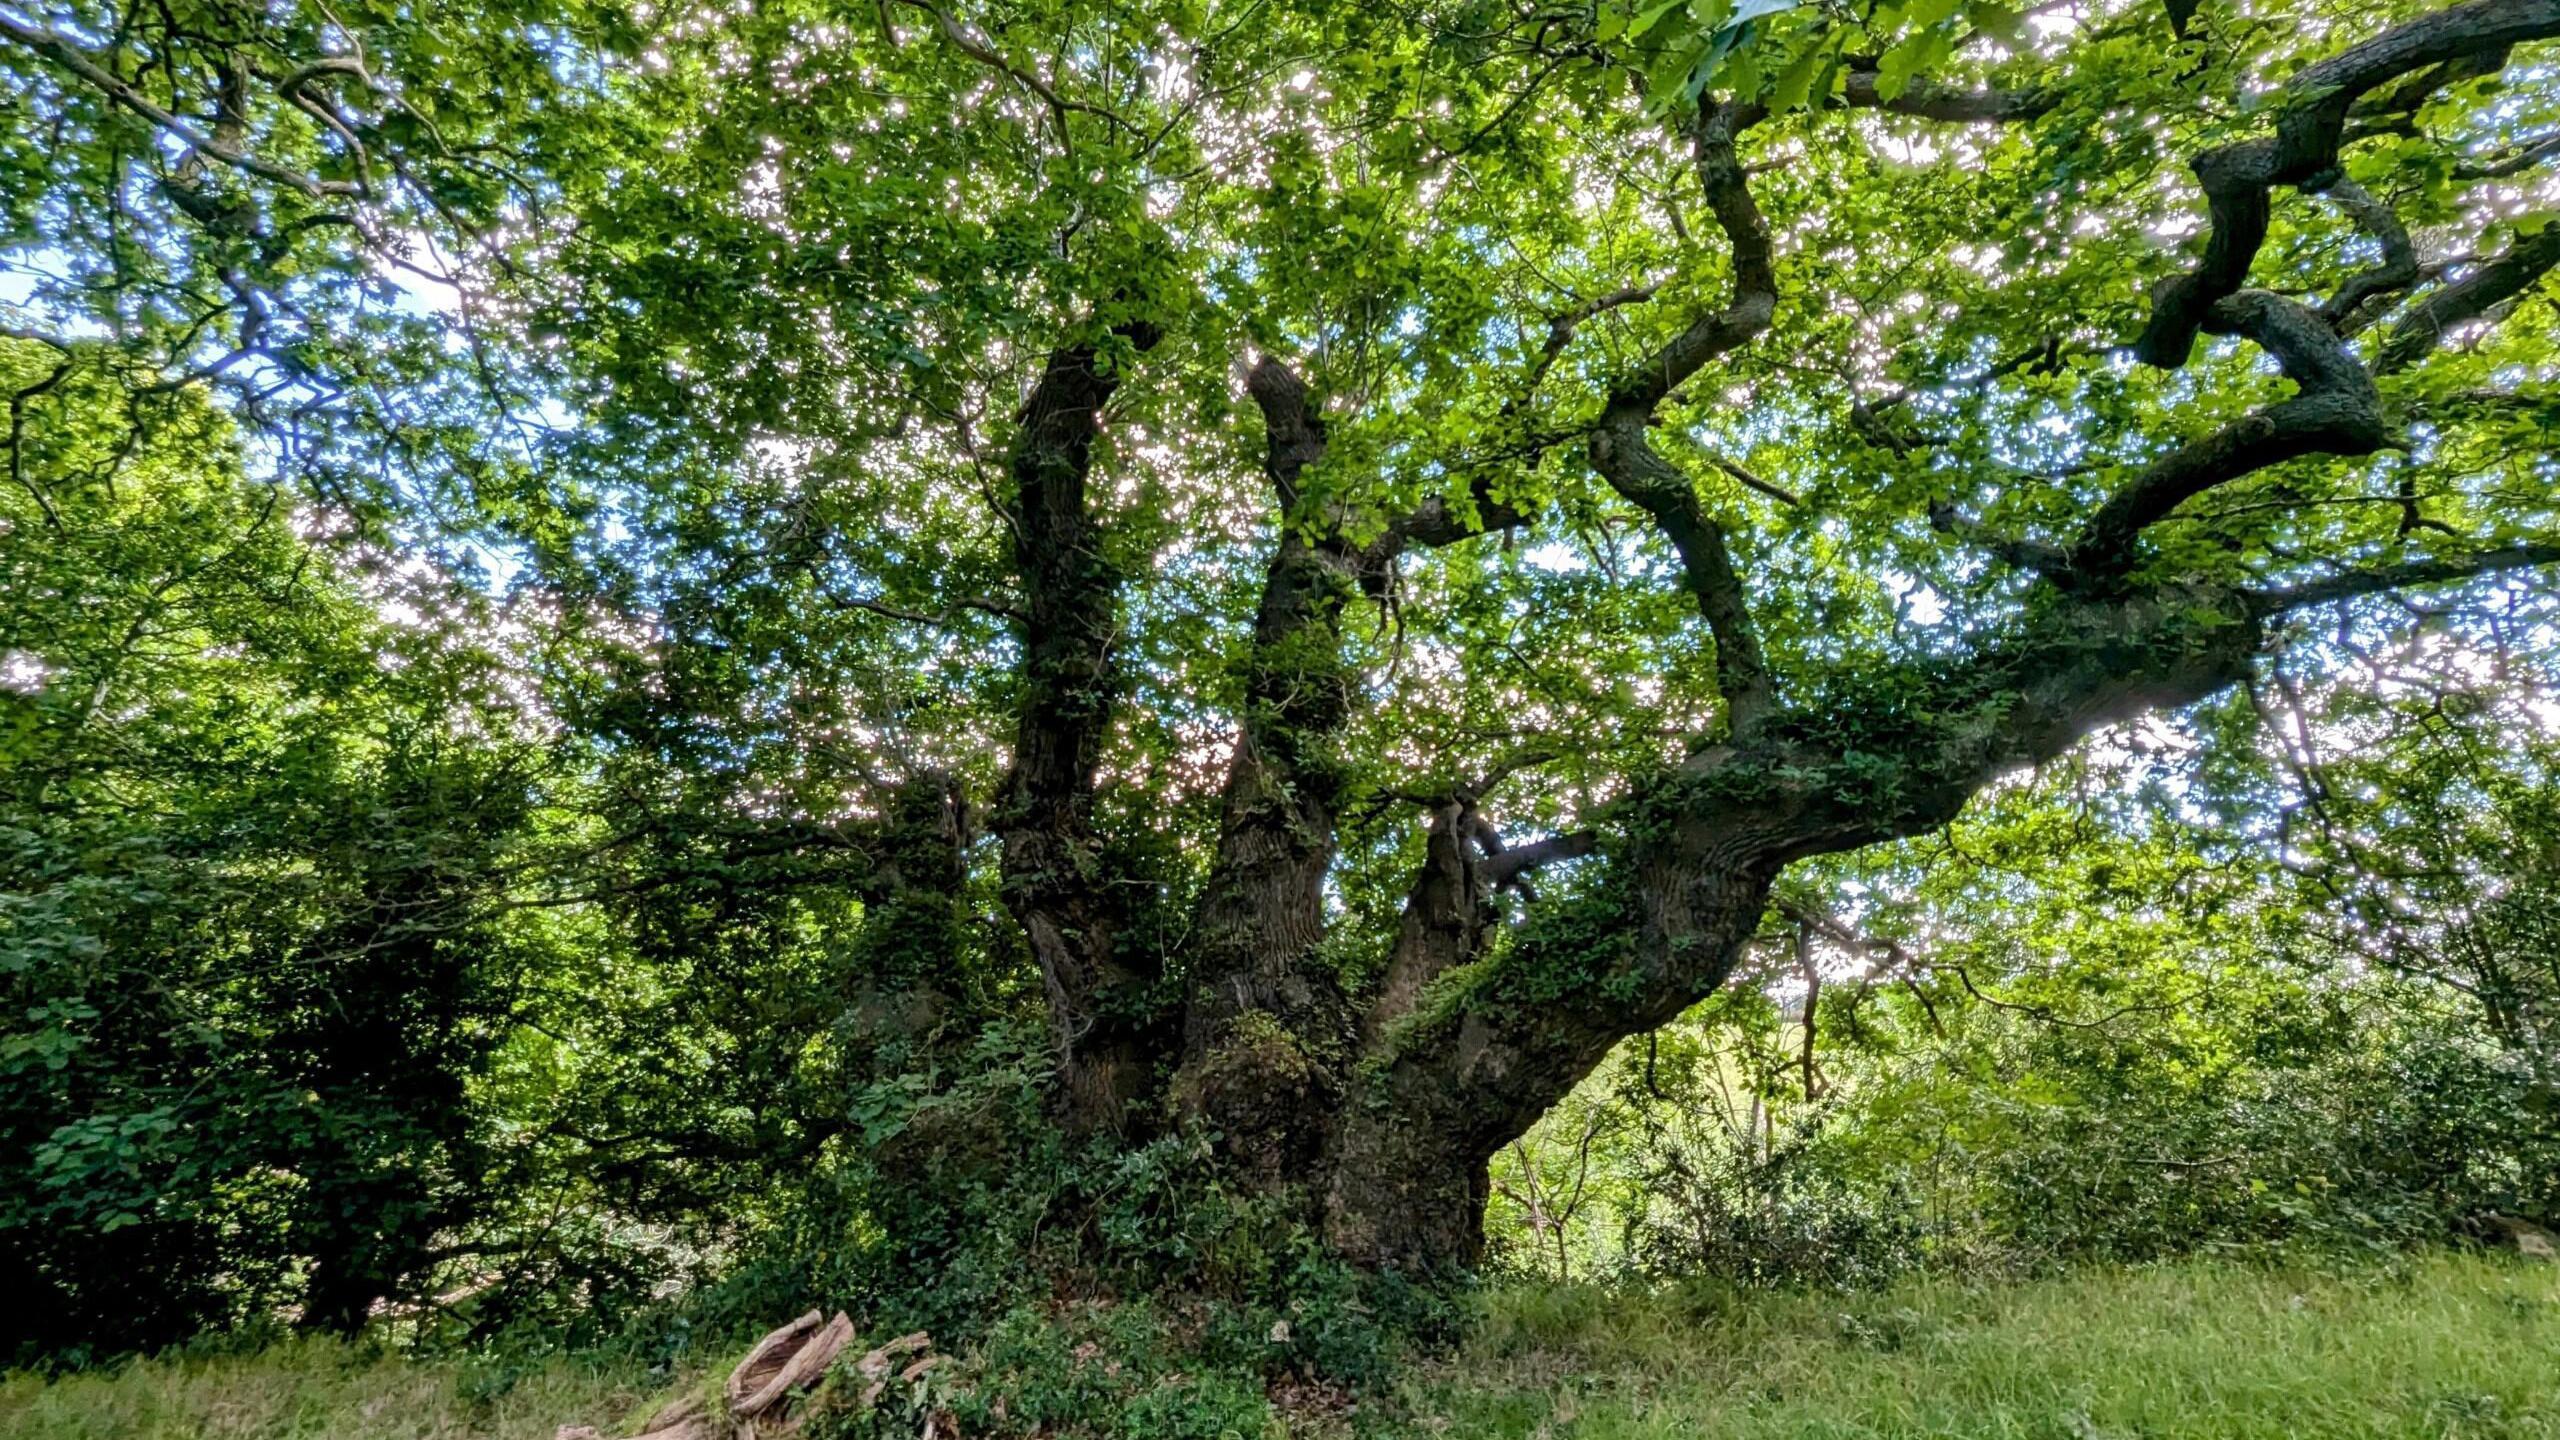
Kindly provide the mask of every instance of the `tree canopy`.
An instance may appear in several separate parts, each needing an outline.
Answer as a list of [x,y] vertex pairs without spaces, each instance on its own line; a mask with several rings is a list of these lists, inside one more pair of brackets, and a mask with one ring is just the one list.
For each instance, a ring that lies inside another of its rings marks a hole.
[[[462,1257],[565,1256],[634,1216],[779,1216],[766,1176],[834,1157],[873,1176],[938,1174],[1005,1145],[1182,1155],[1352,1265],[1432,1273],[1481,1258],[1489,1164],[1615,1052],[1724,990],[1774,924],[1863,955],[1910,905],[2038,911],[1977,869],[1972,901],[1911,869],[1984,792],[2084,764],[2090,736],[2183,738],[2142,815],[2218,818],[2213,841],[2125,842],[2082,887],[2172,885],[2208,844],[2370,889],[2259,902],[2334,916],[2344,948],[2423,969],[2500,895],[2489,851],[2451,877],[2371,862],[2484,788],[2532,835],[2560,510],[2551,449],[2560,5],[2549,0],[1598,0],[1085,0],[394,5],[65,2],[0,7],[0,377],[12,399],[0,614],[8,983],[6,1266],[79,1301],[115,1345],[116,1265],[177,1264],[202,1290],[147,1341],[293,1277],[315,1322],[349,1325]],[[1004,1203],[871,1186],[859,1224],[940,1265]],[[571,1176],[586,1188],[577,1225],[525,1218]],[[2539,999],[2497,1022],[2539,1037]]]

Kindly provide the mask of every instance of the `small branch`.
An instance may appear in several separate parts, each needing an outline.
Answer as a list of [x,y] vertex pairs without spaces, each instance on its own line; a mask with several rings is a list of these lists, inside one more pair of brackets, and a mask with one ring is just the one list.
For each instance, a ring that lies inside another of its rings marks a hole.
[[1497,761],[1468,788],[1467,794],[1481,800],[1514,774],[1550,763],[1562,758],[1559,752],[1545,748],[1534,747],[1516,751]]
[[1649,301],[1658,293],[1659,285],[1645,285],[1626,288],[1580,304],[1549,318],[1547,341],[1520,385],[1519,396],[1505,409],[1515,409],[1520,402],[1536,391],[1576,334],[1580,325],[1607,311]]
[[2539,165],[2560,151],[2560,134],[2554,134],[2529,143],[2493,160],[2456,165],[2453,173],[2456,179],[2468,181],[2507,178],[2520,174]]
[[1706,451],[1706,458],[1717,468],[1746,487],[1793,508],[1801,508],[1806,504],[1800,495],[1761,477],[1739,463],[1713,451]]
[[2531,236],[2518,239],[2504,254],[2475,268],[2463,278],[2432,293],[2394,326],[2376,358],[2375,373],[2387,375],[2406,369],[2433,351],[2452,330],[2487,316],[2528,289],[2560,263],[2560,223],[2552,223]]
[[2250,593],[2250,605],[2261,615],[2274,616],[2320,604],[2400,590],[2456,583],[2506,571],[2560,565],[2560,542],[2524,542],[2467,556],[2416,561],[2338,573],[2288,588]]
[[1062,96],[1051,83],[1005,57],[986,34],[926,0],[899,0],[932,18],[941,34],[966,55],[1007,76],[1041,100],[1051,112],[1063,149],[1072,155],[1073,141],[1067,124],[1070,112],[1094,115],[1127,134],[1144,135],[1116,112],[1104,107]]
[[[936,613],[912,609],[873,599],[830,597],[839,607],[876,614],[892,619],[940,628],[951,628],[954,622],[951,612]],[[983,597],[959,597],[950,602],[953,609],[976,610],[1013,623],[1027,623],[1027,616],[1016,608],[999,600]]]
[[83,49],[64,37],[0,13],[0,34],[60,66],[112,100],[187,143],[192,149],[226,165],[288,187],[314,198],[358,194],[360,188],[352,182],[320,180],[269,162],[219,141],[161,106],[96,63]]
[[2374,299],[2409,288],[2421,279],[2421,265],[2407,229],[2393,209],[2352,180],[2338,180],[2326,193],[2363,232],[2376,241],[2384,251],[2382,263],[2350,278],[2319,312],[2340,335],[2352,335],[2364,325],[2361,312]]
[[1927,516],[1934,531],[1982,548],[2012,567],[2041,575],[2059,575],[2069,567],[2069,554],[2058,546],[1998,534],[1947,502],[1932,502]]

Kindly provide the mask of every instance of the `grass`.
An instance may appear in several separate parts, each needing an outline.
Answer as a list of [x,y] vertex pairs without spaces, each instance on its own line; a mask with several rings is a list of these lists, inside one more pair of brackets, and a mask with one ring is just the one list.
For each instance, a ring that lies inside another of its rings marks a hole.
[[[1748,1295],[1701,1286],[1635,1293],[1592,1286],[1509,1287],[1486,1296],[1482,1323],[1458,1353],[1416,1367],[1387,1404],[1365,1404],[1355,1416],[1311,1415],[1308,1434],[1537,1440],[1811,1440],[1815,1437],[2038,1437],[2042,1440],[2425,1437],[2429,1440],[2560,1440],[2560,1265],[2437,1254],[2366,1269],[2277,1269],[2196,1263],[2001,1285],[1930,1279],[1868,1296]],[[0,1440],[452,1440],[455,1436],[548,1439],[561,1423],[597,1423],[609,1435],[659,1390],[634,1371],[559,1358],[510,1368],[486,1359],[407,1360],[306,1340],[247,1355],[162,1358],[48,1383],[27,1375],[0,1380]]]
[[27,1374],[0,1379],[0,1440],[451,1440],[511,1437],[548,1440],[562,1423],[598,1424],[607,1433],[659,1388],[634,1369],[556,1358],[510,1365],[474,1358],[415,1361],[314,1338],[278,1344],[255,1354],[164,1357],[47,1382]]
[[2196,1263],[1999,1286],[1923,1280],[1868,1297],[1740,1297],[1705,1289],[1634,1296],[1590,1287],[1517,1290],[1492,1296],[1486,1321],[1460,1355],[1417,1378],[1407,1399],[1418,1433],[1552,1440],[1971,1437],[2239,1439],[2243,1437],[2479,1437],[2484,1440],[2560,1437],[2560,1266],[2440,1254],[2369,1270],[2289,1271]]

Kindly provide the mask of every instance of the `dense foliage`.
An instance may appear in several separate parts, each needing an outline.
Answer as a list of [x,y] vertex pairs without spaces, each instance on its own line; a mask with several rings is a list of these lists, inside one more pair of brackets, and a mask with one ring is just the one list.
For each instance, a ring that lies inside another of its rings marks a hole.
[[1376,1378],[1395,1333],[1446,1321],[1445,1279],[1489,1258],[1530,1266],[1858,1283],[1934,1259],[2021,1265],[2258,1244],[2388,1245],[2560,1209],[2560,807],[2551,695],[2560,504],[2551,451],[2560,7],[2549,0],[1780,0],[727,3],[0,4],[0,385],[11,401],[0,548],[0,1275],[0,1348],[61,1363],[257,1325],[680,1342],[831,1300],[1055,1371],[1070,1312],[1166,1375],[1177,1331],[1221,1358],[1142,1429],[1233,1428],[1255,1367]]

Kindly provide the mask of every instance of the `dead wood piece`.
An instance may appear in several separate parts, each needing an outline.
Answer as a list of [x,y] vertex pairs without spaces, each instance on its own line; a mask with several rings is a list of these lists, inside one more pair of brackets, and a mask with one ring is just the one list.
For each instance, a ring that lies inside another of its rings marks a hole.
[[724,1390],[731,1417],[747,1420],[771,1411],[795,1391],[812,1387],[853,1338],[852,1322],[841,1312],[822,1322],[821,1312],[813,1310],[766,1336],[733,1371]]
[[886,1378],[896,1361],[907,1356],[929,1352],[931,1344],[928,1332],[918,1331],[894,1339],[868,1353],[856,1362],[856,1370],[867,1380],[878,1381]]

